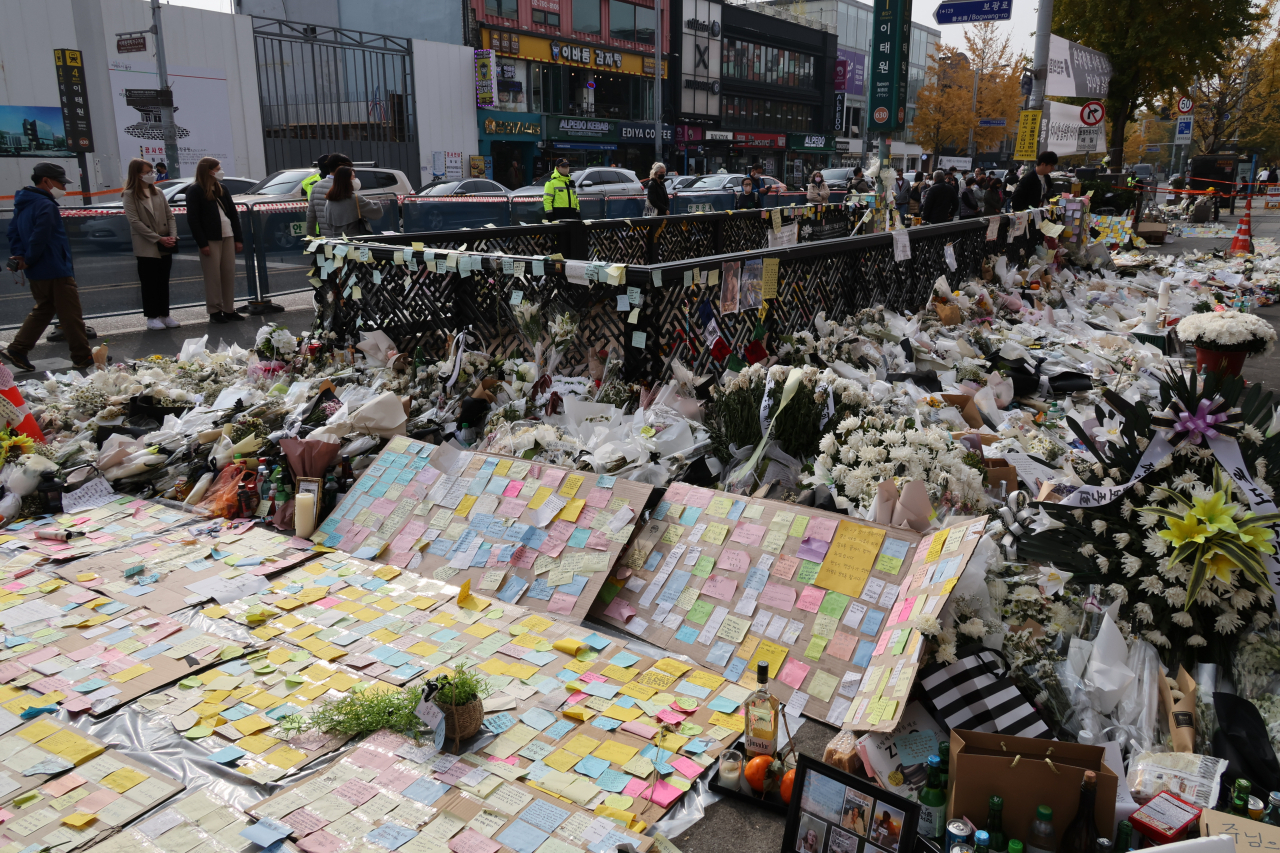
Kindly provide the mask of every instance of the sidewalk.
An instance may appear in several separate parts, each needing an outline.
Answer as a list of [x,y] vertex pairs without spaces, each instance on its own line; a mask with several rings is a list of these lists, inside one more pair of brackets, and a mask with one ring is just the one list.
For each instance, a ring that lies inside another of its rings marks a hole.
[[[208,349],[217,350],[220,341],[252,349],[257,330],[266,323],[276,323],[297,334],[310,330],[314,317],[311,292],[301,292],[272,298],[275,303],[285,308],[284,312],[256,316],[243,314],[245,321],[220,324],[209,323],[204,308],[176,309],[172,316],[183,325],[178,328],[153,331],[145,329],[145,318],[140,314],[91,319],[86,322],[98,332],[98,338],[90,341],[91,346],[107,343],[112,360],[121,361],[142,358],[156,354],[173,357],[179,353],[184,341],[208,334]],[[29,353],[29,358],[37,368],[37,373],[15,373],[16,378],[23,379],[42,375],[46,371],[65,371],[73,367],[65,342],[51,343],[46,341],[51,325],[38,346]],[[6,347],[12,338],[13,330],[0,337]],[[22,317],[15,317],[14,322],[20,322]]]

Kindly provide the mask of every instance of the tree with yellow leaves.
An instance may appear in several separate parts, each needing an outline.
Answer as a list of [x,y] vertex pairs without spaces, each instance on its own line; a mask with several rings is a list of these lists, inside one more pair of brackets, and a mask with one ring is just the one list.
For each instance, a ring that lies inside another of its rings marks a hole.
[[912,133],[919,145],[931,154],[931,162],[936,162],[942,148],[967,146],[969,129],[977,127],[977,118],[971,109],[972,87],[972,73],[965,57],[954,48],[940,44],[937,55],[929,55],[930,65],[926,84],[919,89],[916,99],[916,112]]
[[1197,79],[1187,92],[1196,104],[1193,125],[1193,146],[1201,153],[1215,152],[1228,143],[1264,149],[1264,159],[1273,159],[1280,151],[1280,102],[1280,47],[1275,26],[1271,22],[1275,4],[1269,0],[1260,10],[1267,22],[1253,34],[1229,42],[1226,57],[1214,72]]
[[[1023,66],[1031,64],[1028,59],[1014,50],[1007,35],[1002,38],[993,21],[967,27],[964,34],[970,73],[977,72],[977,115],[973,118],[1006,118],[1006,127],[977,127],[975,122],[975,146],[977,151],[993,150],[1016,129],[1021,102],[1020,79]],[[970,86],[971,98],[973,85],[971,81]]]

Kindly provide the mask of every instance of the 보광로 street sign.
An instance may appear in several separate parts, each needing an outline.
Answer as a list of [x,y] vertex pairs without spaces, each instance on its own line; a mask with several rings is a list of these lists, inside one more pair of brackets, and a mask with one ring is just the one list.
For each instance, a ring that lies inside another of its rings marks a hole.
[[1012,0],[957,0],[957,2],[945,2],[938,5],[933,14],[934,19],[939,25],[975,23],[989,21],[1004,21],[1011,20],[1012,12]]
[[979,127],[1000,127],[1002,128],[1007,126],[1007,120],[1004,118],[980,118],[979,123]]
[[874,5],[869,108],[868,132],[879,133],[899,131],[905,126],[908,77],[909,41],[909,23],[911,19],[912,0],[875,0]]

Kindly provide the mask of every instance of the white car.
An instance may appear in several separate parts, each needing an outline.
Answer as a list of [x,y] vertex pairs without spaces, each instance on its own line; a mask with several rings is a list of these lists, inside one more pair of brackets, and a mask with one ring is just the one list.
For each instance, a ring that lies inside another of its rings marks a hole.
[[[569,176],[578,196],[617,195],[645,195],[645,189],[636,174],[630,170],[611,167],[591,167],[571,172]],[[533,184],[515,191],[512,195],[525,196],[542,196],[545,183],[554,172],[550,172],[535,180]]]
[[[303,198],[302,183],[305,178],[318,173],[316,168],[279,170],[237,194],[235,200],[239,202],[280,201]],[[403,172],[394,169],[380,168],[356,164],[354,168],[355,176],[361,183],[360,193],[366,196],[413,195],[416,191]]]
[[[95,208],[118,212],[100,217],[88,217],[80,223],[78,236],[88,240],[94,245],[132,251],[131,234],[127,219],[122,215],[123,202],[111,202],[93,206]],[[171,205],[178,207],[185,205],[187,188],[193,183],[193,178],[174,178],[157,182],[155,186],[159,188]],[[221,183],[235,195],[258,183],[257,179],[238,177],[226,177]],[[184,216],[179,223],[179,238],[191,239]]]

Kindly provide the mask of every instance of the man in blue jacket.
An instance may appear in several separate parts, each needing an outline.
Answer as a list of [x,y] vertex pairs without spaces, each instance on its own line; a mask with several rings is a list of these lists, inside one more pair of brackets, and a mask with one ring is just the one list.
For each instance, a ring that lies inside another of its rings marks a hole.
[[54,163],[38,163],[33,170],[32,185],[18,191],[15,196],[13,214],[7,234],[11,251],[10,267],[25,271],[36,304],[7,348],[0,348],[0,356],[25,372],[36,369],[27,356],[56,313],[66,337],[72,361],[77,369],[86,369],[93,366],[74,273],[69,240],[63,224],[57,199],[65,195],[68,177],[62,166]]

